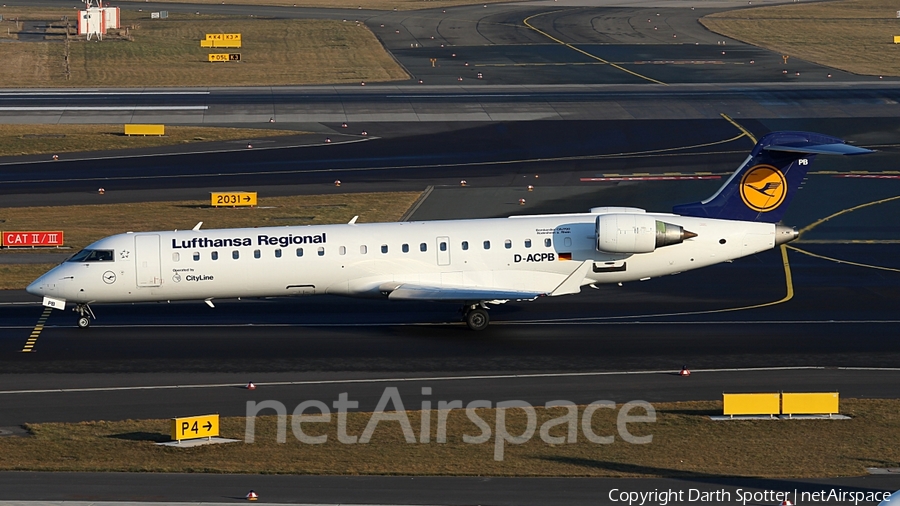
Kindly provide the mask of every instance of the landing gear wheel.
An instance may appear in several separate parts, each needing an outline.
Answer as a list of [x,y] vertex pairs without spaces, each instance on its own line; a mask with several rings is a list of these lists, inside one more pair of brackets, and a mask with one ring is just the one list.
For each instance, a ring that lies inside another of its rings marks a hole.
[[91,325],[91,320],[95,318],[95,316],[92,311],[88,304],[77,304],[73,309],[79,316],[77,322],[78,328],[87,328]]
[[477,331],[483,330],[488,327],[490,319],[487,311],[483,309],[479,308],[477,309],[473,309],[468,312],[465,317],[467,326],[470,330]]

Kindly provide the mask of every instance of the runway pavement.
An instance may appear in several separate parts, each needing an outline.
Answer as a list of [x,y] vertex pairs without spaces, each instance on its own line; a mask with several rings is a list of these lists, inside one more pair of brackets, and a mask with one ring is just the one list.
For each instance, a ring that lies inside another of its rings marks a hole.
[[[900,95],[895,81],[862,81],[851,82],[771,83],[699,83],[664,85],[652,84],[515,84],[489,85],[478,82],[426,86],[385,84],[240,89],[120,90],[85,93],[79,90],[43,90],[38,93],[17,90],[0,93],[0,119],[7,123],[133,123],[150,122],[191,125],[276,127],[323,130],[315,125],[328,122],[332,132],[359,136],[368,123],[489,122],[545,120],[663,120],[716,119],[723,113],[739,119],[822,118],[896,118]],[[344,121],[351,124],[349,130],[333,130]],[[553,68],[532,73],[555,75]]]

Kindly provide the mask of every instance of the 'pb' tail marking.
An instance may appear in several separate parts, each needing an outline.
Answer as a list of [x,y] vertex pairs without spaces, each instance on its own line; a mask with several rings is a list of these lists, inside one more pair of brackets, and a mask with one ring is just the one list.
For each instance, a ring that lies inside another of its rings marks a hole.
[[712,197],[701,202],[675,206],[673,210],[678,215],[776,223],[781,220],[791,200],[800,186],[816,154],[832,154],[851,155],[869,153],[873,151],[846,144],[843,140],[820,134],[804,132],[772,132],[761,138],[745,161]]

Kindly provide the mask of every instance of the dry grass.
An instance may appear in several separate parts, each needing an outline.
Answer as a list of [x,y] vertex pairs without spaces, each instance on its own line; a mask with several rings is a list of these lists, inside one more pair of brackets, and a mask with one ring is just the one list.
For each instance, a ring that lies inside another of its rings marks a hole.
[[[67,80],[65,69],[65,45],[62,41],[0,43],[0,87],[216,86],[287,85],[401,80],[409,77],[383,48],[373,33],[362,24],[329,20],[280,20],[226,16],[211,16],[173,13],[168,20],[150,20],[148,12],[122,11],[122,25],[128,27],[128,40],[106,40],[101,43],[79,40],[70,42],[70,75]],[[239,49],[202,49],[198,43],[207,33],[241,33],[244,45]],[[209,63],[206,55],[213,53],[239,52],[243,61],[235,63]],[[71,12],[42,10],[27,17],[56,19]],[[0,12],[8,19],[12,10],[4,7]],[[5,21],[0,26],[11,24]]]
[[44,124],[0,124],[0,156],[9,156],[126,149],[162,146],[188,143],[221,141],[304,134],[304,132],[267,129],[166,126],[166,136],[124,136],[124,125]]
[[[359,215],[359,223],[396,221],[420,195],[416,192],[393,193],[367,193],[278,197],[259,196],[259,208],[211,208],[208,201],[192,201],[21,208],[0,208],[0,218],[3,230],[64,230],[66,244],[73,252],[105,236],[130,231],[189,229],[202,220],[205,228],[220,228],[347,223],[354,215]],[[0,289],[21,289],[52,266],[24,264],[0,264]],[[12,252],[29,252],[33,250],[3,250],[0,255]],[[97,195],[98,202],[102,202],[103,196]]]
[[[428,9],[454,6],[508,2],[511,0],[229,0],[228,4],[311,7],[351,9],[358,8],[376,10],[407,10]],[[221,4],[222,0],[171,0],[172,3],[211,4]],[[118,3],[124,6],[130,3],[139,3],[141,0],[125,0]]]
[[900,76],[900,44],[893,44],[893,35],[900,35],[896,13],[896,4],[885,0],[844,0],[840,1],[764,7],[717,13],[701,18],[701,23],[710,30],[778,53],[859,74]]
[[[30,283],[55,266],[55,264],[0,264],[0,290],[7,290],[14,289],[19,290],[23,289]],[[41,251],[46,253],[46,250]]]
[[[0,438],[0,470],[204,472],[327,474],[361,474],[527,476],[694,476],[711,475],[795,478],[864,475],[866,466],[897,466],[900,458],[895,436],[900,430],[900,400],[843,400],[841,409],[854,419],[842,421],[783,421],[711,422],[706,415],[721,411],[721,402],[656,403],[658,422],[628,425],[634,435],[653,435],[652,443],[642,445],[628,444],[617,437],[614,443],[606,445],[587,442],[579,425],[578,443],[553,445],[543,442],[538,435],[523,445],[506,445],[504,461],[493,461],[494,439],[484,444],[464,444],[462,434],[477,435],[481,431],[459,410],[450,411],[446,443],[435,443],[437,413],[432,413],[430,444],[406,444],[397,422],[381,422],[368,444],[339,444],[336,439],[336,415],[330,423],[303,425],[307,435],[329,435],[325,445],[302,444],[291,434],[291,424],[287,423],[287,443],[277,444],[275,418],[270,416],[257,419],[255,444],[236,443],[187,449],[156,447],[151,442],[168,440],[168,420],[30,425],[34,438]],[[593,417],[594,432],[599,435],[616,434],[615,412],[601,408]],[[244,439],[244,418],[222,418],[222,436]],[[348,417],[347,434],[360,436],[371,415],[355,412]],[[508,432],[516,436],[524,431],[525,416],[515,408],[507,413]],[[538,424],[566,413],[561,407],[553,411],[538,408]],[[419,436],[420,412],[408,412],[414,433]],[[479,410],[480,416],[494,428],[494,410]],[[550,435],[565,435],[566,425],[553,428]]]

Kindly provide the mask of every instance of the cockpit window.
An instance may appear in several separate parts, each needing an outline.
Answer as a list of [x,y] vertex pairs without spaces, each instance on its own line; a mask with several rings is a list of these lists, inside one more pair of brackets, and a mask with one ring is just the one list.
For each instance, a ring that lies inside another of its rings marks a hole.
[[68,262],[109,262],[114,261],[114,250],[98,250],[84,249],[69,259]]

